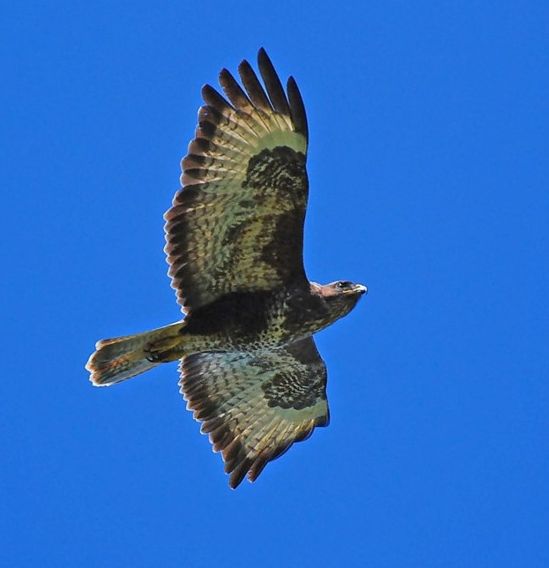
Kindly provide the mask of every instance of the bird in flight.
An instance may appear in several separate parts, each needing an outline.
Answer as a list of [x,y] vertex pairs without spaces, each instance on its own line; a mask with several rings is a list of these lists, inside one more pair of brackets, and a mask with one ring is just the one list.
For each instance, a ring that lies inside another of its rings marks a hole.
[[124,381],[163,363],[180,360],[180,391],[213,445],[213,450],[222,453],[231,488],[236,488],[245,477],[254,482],[267,463],[284,453],[293,443],[307,438],[317,426],[326,426],[330,418],[326,395],[327,369],[316,348],[312,335],[350,312],[367,289],[363,285],[341,280],[323,286],[308,280],[303,265],[303,231],[308,193],[306,165],[308,129],[304,105],[295,80],[290,76],[285,91],[265,49],[258,50],[258,66],[263,86],[248,61],[243,61],[238,68],[242,87],[225,68],[218,77],[225,97],[207,84],[202,90],[204,105],[199,109],[196,133],[182,162],[181,189],[175,194],[171,208],[165,214],[166,251],[171,280],[184,316],[181,321],[144,333],[99,341],[86,366],[94,386],[107,386]]

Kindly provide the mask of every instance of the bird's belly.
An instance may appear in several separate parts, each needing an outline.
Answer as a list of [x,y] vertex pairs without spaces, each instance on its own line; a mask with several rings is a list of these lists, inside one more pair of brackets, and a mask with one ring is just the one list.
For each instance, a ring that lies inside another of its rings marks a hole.
[[310,335],[324,326],[319,320],[317,311],[288,295],[256,292],[250,293],[230,294],[211,304],[202,307],[191,314],[185,327],[185,333],[194,336],[194,342],[198,350],[205,351],[209,350],[222,351],[228,350],[253,351],[278,347]]
[[285,319],[282,314],[256,313],[257,318],[263,321],[263,325],[250,325],[250,321],[236,319],[221,332],[209,338],[212,347],[221,350],[254,351],[275,348],[294,341],[297,337],[285,327]]

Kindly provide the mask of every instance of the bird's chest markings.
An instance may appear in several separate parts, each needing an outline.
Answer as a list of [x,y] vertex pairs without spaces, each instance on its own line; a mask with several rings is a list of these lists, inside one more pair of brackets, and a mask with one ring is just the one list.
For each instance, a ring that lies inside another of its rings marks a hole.
[[291,296],[287,302],[287,310],[285,314],[285,328],[292,330],[299,330],[312,333],[318,329],[319,323],[328,317],[328,315],[325,304],[322,299],[307,292],[308,293],[297,293]]

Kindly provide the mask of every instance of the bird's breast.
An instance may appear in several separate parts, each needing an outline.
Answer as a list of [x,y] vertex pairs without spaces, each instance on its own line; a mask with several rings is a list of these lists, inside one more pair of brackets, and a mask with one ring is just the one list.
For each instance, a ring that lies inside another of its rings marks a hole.
[[283,345],[310,335],[328,324],[329,315],[323,300],[308,293],[294,293],[284,290],[271,292],[245,292],[228,294],[219,299],[192,312],[188,317],[185,333],[201,337],[204,344],[204,350],[213,349],[221,349],[256,350]]

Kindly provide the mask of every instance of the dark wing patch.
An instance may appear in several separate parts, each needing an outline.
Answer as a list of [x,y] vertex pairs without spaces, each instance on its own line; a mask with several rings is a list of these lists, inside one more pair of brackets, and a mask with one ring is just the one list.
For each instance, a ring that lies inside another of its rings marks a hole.
[[306,170],[307,122],[301,97],[294,80],[288,81],[288,97],[266,53],[261,49],[258,58],[261,75],[266,86],[266,93],[250,65],[245,61],[238,67],[244,90],[226,69],[220,73],[220,82],[228,101],[210,86],[204,86],[202,93],[206,105],[201,107],[195,137],[183,162],[182,189],[175,195],[172,208],[166,213],[166,251],[170,267],[169,274],[184,312],[202,306],[228,293],[267,290],[294,282],[306,282],[302,258],[303,228],[308,192],[308,183]]
[[214,451],[221,451],[225,462],[225,471],[231,474],[229,483],[232,488],[236,488],[247,474],[250,481],[254,481],[267,463],[284,453],[293,443],[307,438],[317,426],[328,425],[329,414],[326,396],[326,369],[311,337],[294,343],[290,346],[258,354],[242,353],[204,353],[191,355],[182,360],[180,389],[188,403],[188,409],[194,411],[194,417],[203,423],[201,431],[208,434]]

